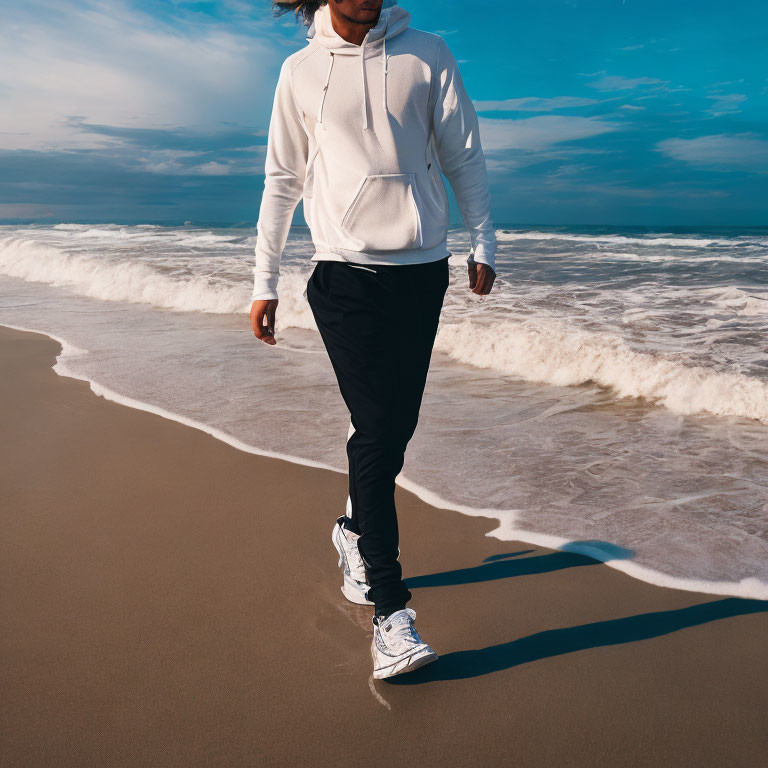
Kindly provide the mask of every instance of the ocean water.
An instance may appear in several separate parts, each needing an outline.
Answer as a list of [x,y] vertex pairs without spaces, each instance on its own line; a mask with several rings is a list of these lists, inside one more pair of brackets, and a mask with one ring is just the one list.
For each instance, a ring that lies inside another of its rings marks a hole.
[[[418,426],[398,482],[434,504],[497,521],[490,535],[584,552],[636,577],[661,585],[768,599],[768,228],[658,231],[638,229],[499,228],[498,278],[492,294],[482,298],[468,292],[465,262],[469,240],[463,228],[449,232],[452,273]],[[56,371],[89,380],[97,393],[190,423],[247,450],[345,471],[348,416],[304,295],[313,251],[307,228],[292,228],[282,266],[277,324],[278,346],[270,347],[254,339],[248,321],[254,229],[61,224],[0,227],[0,323],[49,333],[67,344]],[[345,506],[342,498],[337,510],[316,510],[332,520]]]

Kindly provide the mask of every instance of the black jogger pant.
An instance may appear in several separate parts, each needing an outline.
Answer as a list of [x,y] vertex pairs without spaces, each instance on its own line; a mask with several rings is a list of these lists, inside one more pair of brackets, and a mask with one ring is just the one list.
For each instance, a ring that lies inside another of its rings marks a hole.
[[340,392],[349,410],[353,431],[346,443],[349,466],[349,493],[353,512],[346,526],[360,535],[358,544],[370,586],[367,597],[374,602],[376,615],[387,615],[404,607],[412,595],[403,583],[398,548],[398,528],[394,498],[395,480],[403,466],[406,447],[415,430],[443,299],[449,283],[448,256],[437,261],[405,265],[361,265],[348,262],[318,261],[307,284],[307,298],[337,378]]

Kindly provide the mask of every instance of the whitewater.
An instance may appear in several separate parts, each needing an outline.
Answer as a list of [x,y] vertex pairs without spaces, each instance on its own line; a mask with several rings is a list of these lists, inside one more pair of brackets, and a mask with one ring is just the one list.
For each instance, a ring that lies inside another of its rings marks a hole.
[[[438,506],[496,520],[490,535],[584,552],[651,583],[716,593],[768,598],[768,229],[690,230],[499,228],[498,280],[491,296],[477,297],[466,288],[466,232],[450,231],[451,276],[418,428],[398,483]],[[348,417],[304,295],[313,249],[306,227],[292,228],[281,271],[276,348],[256,342],[248,323],[254,231],[231,228],[57,224],[0,227],[0,324],[46,332],[64,344],[56,371],[87,380],[98,394],[187,423],[245,450],[345,472]]]

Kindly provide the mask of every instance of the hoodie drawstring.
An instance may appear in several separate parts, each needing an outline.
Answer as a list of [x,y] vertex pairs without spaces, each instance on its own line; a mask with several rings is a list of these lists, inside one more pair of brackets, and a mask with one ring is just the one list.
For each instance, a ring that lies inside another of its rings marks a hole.
[[330,78],[334,60],[334,52],[330,50],[329,64],[325,81],[323,86],[319,110],[318,113],[318,123],[322,123],[322,115],[325,98],[329,85]]
[[365,73],[365,40],[363,40],[361,48],[361,66],[362,86],[363,100],[362,98],[363,120],[363,131],[369,128],[368,119],[368,106],[367,87]]
[[383,105],[385,114],[388,116],[387,96],[387,80],[388,66],[386,48],[386,36],[383,39],[383,64],[384,68],[383,77]]
[[[363,131],[368,130],[370,126],[368,115],[368,93],[366,77],[365,60],[365,40],[363,40],[361,48],[361,70]],[[386,51],[386,38],[382,38],[383,49],[382,53],[383,93],[383,105],[385,114],[389,115],[387,100],[387,87],[388,59]],[[327,91],[328,91],[334,59],[334,51],[329,51],[329,64],[324,84],[322,90],[317,122],[322,123],[323,108]]]

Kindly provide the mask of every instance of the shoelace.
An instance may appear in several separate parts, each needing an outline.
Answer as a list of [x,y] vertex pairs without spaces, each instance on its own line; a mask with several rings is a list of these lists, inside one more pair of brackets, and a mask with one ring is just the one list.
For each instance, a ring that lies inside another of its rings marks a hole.
[[405,651],[412,646],[417,645],[421,642],[420,638],[413,624],[413,617],[408,613],[406,608],[406,611],[398,612],[390,619],[382,623],[384,628],[390,626],[392,628],[384,633],[387,645],[398,651]]
[[351,570],[360,574],[365,574],[364,565],[356,541],[352,541],[347,537],[345,532],[345,537],[349,545],[348,550],[348,557],[350,568]]

